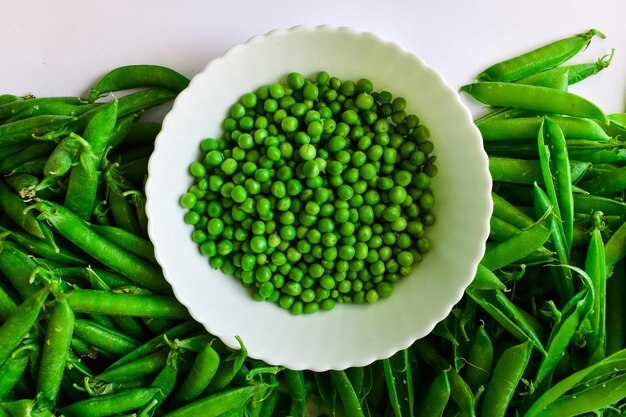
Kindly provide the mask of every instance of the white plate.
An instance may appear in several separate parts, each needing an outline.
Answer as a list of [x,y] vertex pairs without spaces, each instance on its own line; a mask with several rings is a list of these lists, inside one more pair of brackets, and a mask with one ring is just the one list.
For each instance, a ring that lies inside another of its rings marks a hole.
[[[325,370],[361,366],[389,356],[430,332],[461,298],[483,254],[491,211],[490,187],[491,181],[480,135],[455,91],[448,87],[440,75],[412,54],[369,33],[358,33],[349,29],[320,26],[277,30],[231,49],[208,65],[177,98],[173,108],[165,119],[150,161],[147,187],[149,227],[157,258],[180,301],[188,307],[193,317],[230,347],[238,348],[235,336],[241,337],[251,357],[295,369]],[[211,268],[189,236],[194,229],[183,222],[184,211],[177,201],[194,181],[188,173],[188,164],[198,159],[201,138],[221,136],[221,123],[229,108],[242,94],[282,79],[293,70],[311,77],[322,69],[343,79],[369,78],[377,91],[385,90],[406,97],[409,111],[416,114],[431,132],[439,171],[432,184],[435,195],[437,222],[427,233],[433,248],[410,276],[395,285],[393,296],[371,305],[338,305],[334,310],[296,317],[272,303],[255,301],[237,280]]]

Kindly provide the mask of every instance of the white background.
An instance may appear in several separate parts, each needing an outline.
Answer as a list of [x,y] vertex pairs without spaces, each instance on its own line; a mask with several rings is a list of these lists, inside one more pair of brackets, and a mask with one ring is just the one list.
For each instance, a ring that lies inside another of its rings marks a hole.
[[100,76],[117,66],[142,63],[158,64],[171,67],[191,77],[230,47],[276,28],[285,28],[300,24],[346,26],[362,31],[374,32],[384,39],[393,42],[418,55],[429,65],[437,69],[452,87],[457,88],[468,82],[485,66],[550,41],[595,28],[605,32],[608,39],[595,38],[590,48],[573,61],[578,62],[591,61],[615,48],[616,54],[611,67],[592,79],[575,86],[570,90],[593,100],[608,113],[625,111],[626,93],[626,0],[526,0],[522,1],[470,0],[391,0],[319,0],[309,1],[287,0],[207,1],[181,0],[167,2],[155,0],[61,1],[20,1],[0,0],[0,93],[47,95],[84,95]]

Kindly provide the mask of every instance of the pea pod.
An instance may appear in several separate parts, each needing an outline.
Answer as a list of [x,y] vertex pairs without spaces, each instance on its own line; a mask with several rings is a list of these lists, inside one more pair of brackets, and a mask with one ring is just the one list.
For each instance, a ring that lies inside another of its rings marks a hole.
[[429,417],[438,417],[442,415],[449,401],[451,393],[451,389],[447,370],[445,370],[438,374],[433,381],[428,389],[426,396],[419,410],[418,416]]
[[595,297],[590,316],[591,328],[591,333],[586,336],[587,347],[590,353],[590,363],[594,363],[603,358],[606,353],[606,289],[607,274],[603,240],[600,232],[596,226],[591,233],[591,239],[585,261],[585,270],[589,276],[594,289]]
[[561,75],[566,75],[568,85],[572,85],[582,81],[587,78],[598,73],[609,66],[612,60],[614,53],[613,53],[600,57],[596,62],[591,62],[566,66],[562,66],[542,71],[517,81],[517,82],[535,85],[549,86],[546,84],[552,79]]
[[[542,175],[541,165],[540,161],[516,158],[512,158],[495,156],[489,156],[489,169],[494,181],[515,183],[520,184],[533,184],[535,181],[541,184],[545,184],[545,179]],[[590,166],[589,162],[575,161],[570,161],[571,182],[576,183],[586,173]]]
[[91,103],[104,94],[115,91],[123,90],[142,87],[157,87],[177,92],[179,92],[186,88],[189,83],[189,79],[169,68],[155,65],[130,65],[117,68],[106,74],[96,85],[90,92],[88,100]]
[[488,382],[491,371],[493,356],[493,345],[490,337],[485,329],[484,323],[476,331],[475,337],[469,352],[468,363],[467,369],[464,378],[470,388],[475,392],[479,387],[484,385]]
[[550,230],[546,227],[553,214],[548,210],[545,215],[538,221],[512,238],[491,247],[487,249],[481,263],[490,270],[494,270],[506,266],[519,260],[541,247],[548,239],[550,235]]
[[31,277],[38,266],[38,264],[22,250],[11,242],[0,240],[0,273],[1,271],[10,284],[17,292],[23,301],[36,293],[40,286],[30,282]]
[[89,290],[73,290],[67,293],[69,303],[76,312],[98,314],[141,317],[153,317],[177,319],[188,319],[189,316],[186,308],[179,303],[174,297],[150,295],[130,294],[112,293],[107,291]]
[[0,365],[4,362],[19,345],[22,340],[30,331],[39,315],[45,301],[51,290],[51,286],[47,285],[39,290],[21,304],[4,322],[0,328],[0,338],[3,342],[0,346]]
[[152,243],[148,240],[141,237],[127,230],[114,226],[106,226],[90,224],[91,229],[122,248],[149,261],[156,263],[156,260],[154,256],[154,249]]
[[477,77],[478,80],[497,81],[515,81],[539,72],[543,70],[555,67],[565,62],[587,47],[596,34],[603,38],[606,36],[594,28],[593,30],[553,42],[510,59],[498,63],[491,66],[480,73]]
[[487,417],[504,417],[507,408],[514,395],[517,385],[521,379],[526,368],[530,360],[532,349],[532,344],[529,340],[519,345],[514,346],[503,352],[494,369],[493,376],[486,390],[482,408],[482,416]]
[[301,417],[305,416],[306,404],[306,396],[307,396],[303,372],[294,370],[284,369],[283,374],[288,391],[291,397],[297,414],[295,415]]
[[269,384],[260,383],[243,387],[228,389],[219,392],[199,399],[194,402],[176,409],[165,414],[164,417],[217,417],[222,414],[230,411],[242,408],[251,401],[263,395],[269,387]]
[[61,176],[67,173],[71,168],[81,148],[82,148],[87,156],[91,151],[91,145],[81,137],[73,133],[62,139],[50,154],[44,166],[44,175],[50,177],[57,176]]
[[342,401],[347,417],[364,417],[363,411],[355,390],[345,372],[341,370],[329,370],[333,385],[337,391]]
[[53,309],[48,322],[45,341],[42,352],[37,381],[37,390],[43,401],[51,405],[56,404],[63,374],[68,355],[74,324],[74,314],[66,301],[58,301]]
[[[515,140],[534,140],[542,123],[542,117],[522,117],[516,118],[502,119],[484,122],[477,125],[484,141]],[[573,117],[568,117],[550,116],[550,120],[557,124],[562,129],[564,137],[568,139],[582,139],[604,141],[612,139],[595,121],[589,119]]]
[[21,379],[28,365],[31,349],[40,349],[36,344],[27,344],[18,347],[4,363],[0,367],[0,401],[6,400],[11,392]]
[[59,131],[67,126],[78,118],[70,116],[46,115],[41,115],[26,119],[0,125],[0,146],[4,146],[26,141],[49,133]]
[[475,399],[471,390],[467,384],[456,371],[436,350],[426,339],[420,339],[413,344],[413,348],[418,356],[437,372],[447,372],[451,391],[450,395],[452,399],[461,409],[465,413],[470,416],[475,416]]
[[10,316],[11,313],[17,309],[17,305],[11,296],[0,286],[0,323],[7,319],[6,318]]
[[140,235],[141,231],[133,209],[131,207],[124,194],[120,184],[121,179],[119,175],[116,171],[118,164],[111,164],[105,169],[104,176],[107,193],[106,193],[115,223],[118,227],[135,235]]
[[27,146],[17,153],[8,158],[0,160],[0,173],[4,174],[8,174],[25,163],[37,158],[47,156],[55,146],[54,142],[44,141],[42,142],[38,141]]
[[32,212],[25,212],[27,206],[18,195],[11,190],[9,188],[1,179],[0,182],[0,209],[4,212],[18,225],[30,234],[38,238],[45,239],[52,243],[53,241],[48,229],[45,225],[38,221]]
[[145,377],[156,374],[166,365],[168,356],[171,349],[169,347],[165,348],[161,347],[160,349],[151,354],[116,367],[109,367],[94,377],[94,380],[108,382],[127,382],[139,378]]
[[5,103],[0,103],[0,120],[9,118],[20,113],[26,109],[42,105],[46,105],[50,103],[62,103],[74,105],[79,105],[84,102],[78,97],[42,97],[36,98],[32,97],[21,98],[16,100],[12,100]]
[[226,388],[237,374],[244,364],[244,362],[247,357],[248,352],[240,338],[236,337],[240,345],[240,349],[236,351],[233,351],[230,357],[222,361],[221,360],[218,368],[210,382],[204,391],[205,394],[210,394],[218,392]]
[[74,166],[71,170],[68,186],[65,197],[64,205],[69,209],[85,220],[89,219],[93,210],[95,203],[98,185],[97,172],[103,153],[114,130],[118,115],[118,103],[116,100],[99,109],[87,125],[83,134],[83,138],[91,146],[91,165],[88,163]]
[[12,231],[4,227],[0,226],[0,233],[7,233],[7,238],[16,243],[23,248],[29,253],[46,259],[52,261],[67,265],[84,265],[86,262],[75,254],[63,248],[56,248],[44,240],[38,239],[30,235],[16,231]]
[[186,377],[177,387],[172,397],[172,403],[178,406],[189,403],[197,399],[200,394],[204,391],[211,381],[215,374],[220,364],[220,358],[216,351],[211,346],[211,344],[206,344],[204,348],[197,355]]
[[142,259],[117,246],[90,229],[84,221],[67,208],[49,201],[40,201],[30,207],[41,212],[56,231],[67,239],[83,249],[87,253],[113,270],[142,285],[149,289],[164,293],[171,293],[171,288],[165,280],[158,266]]
[[510,107],[550,114],[558,114],[593,119],[606,123],[608,118],[600,108],[588,100],[575,94],[556,90],[546,87],[500,82],[478,82],[461,87],[461,90],[482,103],[493,106]]
[[74,333],[80,338],[91,345],[98,347],[117,355],[122,356],[137,348],[140,344],[138,341],[122,333],[112,329],[84,319],[78,318],[75,323]]
[[159,389],[151,388],[139,388],[121,392],[94,397],[63,407],[60,410],[64,416],[71,417],[103,417],[126,412],[138,409],[147,404],[157,393]]

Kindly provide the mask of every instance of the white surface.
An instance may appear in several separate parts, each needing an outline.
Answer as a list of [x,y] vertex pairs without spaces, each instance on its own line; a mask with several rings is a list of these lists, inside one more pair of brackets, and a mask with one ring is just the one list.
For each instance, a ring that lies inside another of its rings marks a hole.
[[[355,33],[351,30],[301,26],[290,31],[279,30],[232,49],[193,79],[188,89],[182,92],[164,121],[149,167],[150,176],[147,186],[149,229],[159,261],[178,298],[208,330],[233,348],[238,346],[235,336],[240,336],[252,357],[293,369],[326,370],[362,366],[391,355],[432,331],[436,323],[446,317],[473,277],[476,266],[483,254],[491,210],[491,181],[479,133],[454,90],[445,85],[441,77],[412,55],[372,35]],[[284,78],[287,73],[296,70],[313,77],[321,68],[344,80],[357,80],[362,77],[372,79],[376,91],[401,92],[407,101],[407,112],[416,114],[432,134],[439,173],[431,182],[436,201],[437,224],[425,230],[433,248],[405,279],[395,284],[393,296],[370,306],[339,305],[332,311],[296,317],[272,303],[255,303],[237,280],[211,268],[189,237],[194,228],[183,222],[184,209],[179,206],[179,198],[191,185],[192,179],[187,170],[190,162],[198,159],[198,146],[201,138],[222,136],[221,123],[231,104],[243,94]]]
[[10,92],[20,94],[32,92],[38,95],[82,94],[103,73],[117,66],[136,63],[154,63],[172,67],[191,77],[231,46],[244,42],[251,37],[278,28],[286,28],[300,24],[346,26],[362,31],[370,31],[419,55],[429,65],[438,69],[451,86],[458,87],[470,81],[484,66],[534,46],[595,27],[607,33],[607,40],[595,39],[591,47],[576,61],[593,60],[613,48],[617,50],[612,66],[601,74],[573,88],[600,105],[607,112],[624,111],[626,96],[626,3],[622,0],[527,0],[520,2],[489,0],[389,0],[318,0],[307,3],[279,0],[253,1],[142,0],[124,1],[64,0],[59,2],[42,0],[0,1],[0,94]]

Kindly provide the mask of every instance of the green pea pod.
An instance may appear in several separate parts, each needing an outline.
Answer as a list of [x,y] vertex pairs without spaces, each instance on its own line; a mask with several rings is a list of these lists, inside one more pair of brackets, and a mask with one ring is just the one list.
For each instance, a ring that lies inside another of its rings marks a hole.
[[451,389],[447,371],[444,371],[438,374],[433,381],[428,389],[426,396],[419,410],[418,415],[422,417],[438,417],[442,415],[449,401],[451,393]]
[[304,372],[286,369],[282,373],[284,377],[286,385],[293,402],[297,414],[295,415],[301,417],[305,416],[306,404],[306,396],[307,396],[303,373]]
[[220,363],[220,358],[218,354],[212,347],[210,343],[207,343],[204,348],[197,355],[186,377],[177,387],[172,396],[172,403],[177,407],[191,402],[197,399],[209,384],[215,375]]
[[464,378],[469,387],[475,392],[481,386],[485,385],[489,379],[493,358],[493,345],[490,337],[485,328],[483,323],[476,332],[475,337],[469,352],[467,369]]
[[116,393],[99,396],[91,398],[60,408],[60,411],[67,417],[103,417],[136,410],[146,405],[157,393],[159,389],[153,388],[140,388]]
[[[556,191],[556,198],[559,204],[559,210],[563,224],[566,249],[570,252],[573,238],[574,210],[572,184],[573,180],[564,133],[560,126],[551,118],[545,118],[545,138],[548,145],[551,150],[551,162],[554,167],[553,171],[554,175]],[[545,172],[544,175],[544,182],[547,181]],[[540,151],[540,160],[542,155]]]
[[26,119],[0,125],[0,146],[5,146],[26,141],[51,132],[60,131],[72,122],[78,119],[75,117],[69,116],[47,115],[41,115]]
[[152,243],[148,240],[141,237],[125,229],[114,226],[106,226],[90,224],[91,229],[124,249],[149,261],[156,263],[156,260],[154,256],[154,249]]
[[[550,415],[561,416],[561,414],[546,413],[550,406],[561,399],[566,399],[571,400],[571,397],[565,397],[565,394],[576,387],[587,386],[592,382],[601,388],[604,382],[597,377],[612,375],[618,372],[622,374],[626,369],[626,349],[619,351],[596,363],[571,374],[558,382],[549,388],[538,398],[537,398],[527,410],[523,417],[550,416]],[[626,387],[622,381],[621,388]],[[589,398],[584,401],[589,404]],[[610,394],[609,390],[604,394]],[[607,395],[607,400],[610,399]]]
[[45,176],[60,176],[66,174],[71,168],[80,149],[83,148],[91,152],[91,145],[81,137],[74,133],[71,133],[60,141],[48,157],[43,172]]
[[24,97],[14,100],[8,101],[5,103],[0,103],[0,119],[7,119],[29,108],[44,105],[44,106],[50,103],[63,103],[77,105],[84,103],[84,101],[78,97],[44,97],[36,98],[32,97]]
[[[545,184],[545,178],[542,174],[542,166],[541,161],[525,159],[496,156],[489,156],[489,168],[493,181],[504,182],[508,182],[520,184],[532,184],[536,182],[543,185]],[[571,178],[571,182],[575,183],[585,175],[590,165],[588,162],[576,161],[571,161],[570,166]]]
[[0,160],[0,174],[8,174],[23,164],[34,159],[46,156],[54,149],[55,145],[53,142],[44,141],[46,142],[35,142],[27,146],[17,153],[8,158]]
[[66,265],[85,265],[86,262],[73,253],[63,248],[56,248],[54,247],[44,240],[38,239],[28,234],[12,231],[4,227],[0,226],[0,233],[8,233],[7,238],[16,243],[29,253],[51,261]]
[[490,270],[486,267],[479,263],[476,274],[470,286],[477,289],[482,290],[487,290],[498,289],[503,291],[506,290],[506,285]]
[[[542,117],[523,117],[517,118],[504,119],[489,121],[477,125],[480,131],[484,141],[515,140],[534,140],[542,123]],[[562,129],[564,137],[568,139],[582,139],[604,141],[612,139],[595,121],[589,119],[573,117],[568,117],[550,116],[550,118],[558,127]]]
[[461,409],[465,413],[470,416],[475,416],[475,399],[471,390],[467,384],[456,371],[436,350],[426,339],[420,339],[413,344],[413,348],[418,356],[423,360],[438,373],[447,371],[451,391],[450,395],[452,399]]
[[240,346],[240,350],[233,351],[230,357],[220,362],[218,369],[210,382],[204,391],[204,394],[210,394],[218,392],[227,387],[242,367],[247,356],[248,352],[240,338],[237,335],[236,338]]
[[574,336],[580,325],[589,313],[592,305],[593,296],[589,295],[594,293],[586,292],[585,296],[577,303],[572,313],[568,316],[562,319],[553,329],[551,333],[547,348],[547,355],[542,359],[537,372],[534,383],[538,386],[543,380],[555,367]]
[[587,347],[590,353],[590,363],[594,363],[604,358],[606,351],[606,289],[607,274],[603,240],[600,232],[596,226],[591,233],[591,239],[585,261],[585,270],[591,279],[595,295],[592,311],[590,315],[591,329],[591,333],[586,335]]
[[153,400],[150,409],[145,412],[145,416],[152,416],[160,405],[166,400],[175,387],[178,374],[179,351],[175,350],[171,350],[166,361],[166,365],[164,367],[157,375],[151,383],[150,387],[159,389]]
[[527,340],[531,340],[536,348],[543,354],[547,354],[540,338],[533,326],[526,320],[526,316],[516,310],[512,310],[512,303],[508,303],[507,307],[509,311],[501,305],[502,296],[499,301],[495,295],[496,291],[487,291],[477,290],[470,287],[466,289],[466,294],[479,304],[484,310],[506,330],[516,338],[522,342]]
[[613,269],[613,274],[606,284],[606,304],[608,308],[606,308],[606,351],[607,355],[611,355],[620,350],[626,348],[626,275],[624,269],[624,263],[620,261]]
[[[562,223],[557,217],[550,218],[550,230],[551,242],[557,255],[560,264],[565,265],[569,265],[569,249],[567,246]],[[567,268],[563,268],[555,272],[559,275],[554,277],[554,281],[560,296],[565,300],[570,299],[574,292],[571,271]],[[534,185],[535,195],[534,204],[538,213],[542,212],[554,205],[554,201],[536,184]]]
[[7,319],[6,318],[10,316],[11,313],[17,309],[17,305],[11,296],[0,286],[0,323]]
[[589,77],[598,73],[609,66],[614,54],[612,53],[599,58],[596,62],[585,63],[559,67],[542,71],[517,81],[519,83],[531,84],[533,85],[548,86],[552,80],[562,75],[566,75],[568,85],[573,85]]
[[548,416],[571,417],[577,416],[610,406],[622,400],[626,397],[626,374],[621,374],[589,388],[574,395],[560,398],[546,407],[538,416]]
[[127,231],[137,236],[141,234],[141,230],[134,212],[126,198],[120,185],[121,178],[117,170],[117,164],[110,164],[104,172],[104,176],[107,191],[106,193],[111,210],[115,223],[118,227]]
[[0,338],[3,342],[0,345],[0,365],[4,362],[19,345],[22,340],[30,331],[38,317],[43,305],[51,290],[51,286],[47,285],[39,290],[21,304],[4,322],[0,328]]
[[174,99],[178,93],[173,91],[160,88],[149,88],[151,89],[144,90],[124,96],[119,98],[118,118],[120,118],[146,110],[168,102]]
[[66,301],[58,301],[53,309],[48,322],[45,341],[42,352],[41,359],[37,381],[37,390],[41,396],[42,400],[51,405],[56,404],[57,399],[65,366],[67,360],[74,324],[74,314]]
[[67,208],[49,201],[40,201],[29,207],[39,210],[57,232],[89,254],[113,270],[142,285],[148,289],[163,293],[171,293],[171,289],[158,266],[139,257],[119,247],[91,230],[83,220]]
[[591,29],[590,31],[556,41],[527,52],[521,55],[506,60],[493,65],[481,72],[477,77],[478,80],[497,81],[515,81],[547,69],[555,67],[565,62],[587,47],[595,35],[605,38],[604,34],[595,29]]
[[550,114],[558,114],[593,119],[606,123],[608,118],[600,108],[585,98],[574,94],[545,87],[503,82],[478,82],[461,87],[461,90],[482,103],[493,106],[510,107]]
[[494,208],[493,211],[493,215],[498,217],[503,220],[520,229],[524,229],[531,226],[534,222],[534,220],[518,208],[493,191],[491,194]]
[[120,332],[85,319],[76,319],[74,333],[80,338],[91,345],[95,346],[120,356],[122,356],[137,348],[140,344],[138,341]]
[[343,404],[345,411],[347,417],[364,417],[363,411],[357,395],[345,372],[341,370],[331,370],[329,372],[334,386]]
[[127,148],[131,148],[137,146],[154,146],[155,139],[160,131],[162,126],[161,122],[134,122],[128,134],[119,145],[120,147]]
[[498,269],[515,262],[521,259],[543,246],[550,236],[550,231],[547,226],[549,221],[554,215],[549,209],[539,220],[530,227],[522,231],[517,235],[503,242],[497,244],[487,249],[481,263],[490,270]]
[[165,414],[164,417],[217,417],[222,414],[227,412],[245,407],[248,403],[256,398],[262,397],[270,386],[268,384],[258,383],[259,384],[250,385],[243,387],[226,389],[214,394],[199,399],[194,402],[176,409]]
[[504,351],[497,363],[494,369],[493,376],[486,390],[482,408],[482,416],[487,417],[504,417],[506,411],[514,395],[517,386],[522,377],[531,357],[532,344],[529,340],[519,345],[514,346]]
[[155,65],[130,65],[117,68],[106,74],[96,85],[90,92],[88,100],[91,103],[104,94],[111,92],[142,87],[158,87],[176,92],[180,92],[187,87],[189,83],[189,79],[169,68]]
[[4,94],[0,95],[0,106],[2,106],[6,104],[11,103],[18,101],[23,99],[21,97],[10,94]]
[[45,225],[38,221],[33,213],[24,211],[28,206],[22,200],[19,195],[15,193],[0,179],[0,209],[5,213],[18,225],[30,234],[38,238],[47,239],[53,243],[52,237]]
[[178,319],[189,319],[189,314],[187,309],[178,302],[175,297],[137,294],[113,293],[107,291],[89,290],[73,290],[67,293],[68,301],[72,308],[77,312],[93,314],[97,314],[140,317],[152,317]]
[[18,347],[4,363],[0,367],[0,402],[8,398],[11,392],[23,376],[25,370],[28,365],[31,349],[39,349],[38,345],[28,344]]
[[139,116],[140,115],[135,114],[131,114],[121,118],[119,118],[108,142],[108,146],[114,148],[124,141],[131,131],[133,126],[136,122]]

